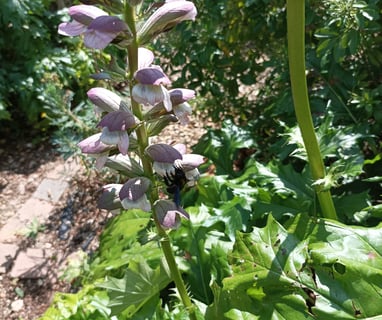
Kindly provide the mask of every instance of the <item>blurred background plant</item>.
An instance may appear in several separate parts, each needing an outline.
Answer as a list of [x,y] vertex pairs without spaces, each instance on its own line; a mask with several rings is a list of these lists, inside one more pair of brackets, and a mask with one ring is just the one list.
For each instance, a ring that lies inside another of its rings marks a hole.
[[2,63],[2,67],[0,71],[0,119],[2,135],[22,139],[26,137],[33,137],[32,143],[51,138],[64,154],[73,153],[73,145],[76,140],[88,132],[92,127],[89,113],[92,109],[86,102],[86,91],[90,86],[92,79],[88,76],[95,70],[89,58],[93,53],[85,49],[78,39],[64,39],[58,36],[56,30],[59,23],[66,17],[65,10],[59,10],[62,1],[42,0],[7,0],[0,3],[0,56]]

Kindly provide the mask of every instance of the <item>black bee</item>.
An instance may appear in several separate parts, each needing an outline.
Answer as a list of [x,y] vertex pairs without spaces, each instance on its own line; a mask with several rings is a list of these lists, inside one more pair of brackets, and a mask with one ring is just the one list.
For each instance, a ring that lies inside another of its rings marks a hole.
[[174,195],[174,203],[178,206],[180,206],[180,192],[186,184],[188,181],[186,177],[185,173],[182,168],[178,166],[174,166],[175,171],[170,173],[166,171],[166,175],[164,177],[164,181],[167,186],[166,191],[167,189],[167,192]]

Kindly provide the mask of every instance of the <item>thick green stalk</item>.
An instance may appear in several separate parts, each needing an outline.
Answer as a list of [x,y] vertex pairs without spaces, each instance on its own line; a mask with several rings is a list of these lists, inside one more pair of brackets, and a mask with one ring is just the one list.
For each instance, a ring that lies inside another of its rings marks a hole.
[[[170,239],[165,230],[163,229],[154,212],[153,216],[157,230],[158,235],[161,240],[161,247],[168,265],[172,277],[184,305],[188,311],[190,319],[196,320],[196,309],[189,296],[180,272],[177,266]],[[132,92],[133,82],[133,77],[138,67],[138,45],[136,35],[135,14],[135,8],[126,3],[125,8],[124,18],[130,29],[133,35],[133,41],[128,47],[129,79],[130,93]],[[151,160],[147,158],[144,151],[148,145],[148,137],[146,125],[143,121],[137,128],[136,132],[138,141],[141,160],[146,176],[150,177],[152,181],[152,185],[155,185],[154,177]],[[131,104],[133,113],[139,120],[143,120],[141,105],[134,101],[134,100],[131,96]],[[154,208],[153,205],[158,198],[158,193],[156,188],[152,188],[152,191],[149,197],[152,208]]]
[[[326,174],[321,154],[315,133],[313,125],[309,102],[305,71],[305,0],[287,0],[287,21],[288,43],[288,52],[290,73],[292,92],[297,120],[301,131],[310,166],[313,179],[317,181],[325,178]],[[338,220],[331,195],[330,190],[326,190],[320,185],[316,185],[316,192],[321,208],[323,217]]]

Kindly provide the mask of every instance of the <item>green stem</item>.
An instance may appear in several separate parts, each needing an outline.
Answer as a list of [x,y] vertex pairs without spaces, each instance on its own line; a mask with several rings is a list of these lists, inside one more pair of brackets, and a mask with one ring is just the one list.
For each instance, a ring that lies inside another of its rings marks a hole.
[[187,290],[179,270],[176,263],[175,257],[172,250],[171,241],[168,235],[165,230],[161,227],[160,223],[154,213],[154,219],[159,236],[161,240],[161,246],[165,256],[167,263],[169,267],[172,278],[175,284],[181,298],[183,304],[186,308],[189,314],[189,318],[192,320],[197,320],[196,313],[196,307],[192,302],[187,292]]
[[[287,21],[288,43],[288,54],[292,92],[297,120],[300,128],[308,158],[313,179],[317,181],[325,178],[326,174],[321,154],[314,129],[309,102],[305,71],[305,0],[287,0]],[[322,185],[316,185],[316,192],[321,208],[323,217],[338,220],[331,195],[330,190],[324,189]]]
[[[188,311],[190,320],[196,320],[196,307],[192,302],[187,292],[187,290],[177,265],[169,236],[162,227],[154,211],[153,214],[153,219],[154,219],[158,235],[161,240],[161,247],[168,265],[172,278],[176,286],[184,305]],[[139,151],[145,175],[151,178],[152,185],[155,185],[154,177],[151,160],[146,156],[144,151],[148,145],[148,139],[147,128],[143,120],[141,105],[134,101],[131,95],[131,104],[133,113],[138,119],[142,121],[138,126],[136,131],[139,147]],[[124,18],[130,29],[133,35],[133,41],[128,47],[129,77],[129,84],[130,92],[131,94],[134,83],[134,74],[138,67],[138,45],[136,35],[135,14],[135,8],[126,3],[125,8]],[[158,198],[158,193],[156,188],[152,188],[152,191],[150,195],[150,202],[153,209],[153,205]]]

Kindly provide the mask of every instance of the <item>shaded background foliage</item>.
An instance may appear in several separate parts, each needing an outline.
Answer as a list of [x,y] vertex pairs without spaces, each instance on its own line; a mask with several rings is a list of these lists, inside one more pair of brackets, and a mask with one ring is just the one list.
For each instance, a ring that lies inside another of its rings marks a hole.
[[60,136],[64,139],[66,134],[73,136],[78,132],[87,130],[88,117],[86,108],[78,108],[79,104],[84,106],[86,99],[86,91],[90,85],[89,76],[94,68],[89,58],[89,52],[83,48],[81,42],[76,39],[64,39],[57,34],[57,26],[65,16],[65,11],[58,11],[58,2],[50,0],[7,0],[0,3],[0,56],[2,63],[2,67],[0,71],[0,110],[1,134],[19,137],[33,137],[37,141],[52,136]]

